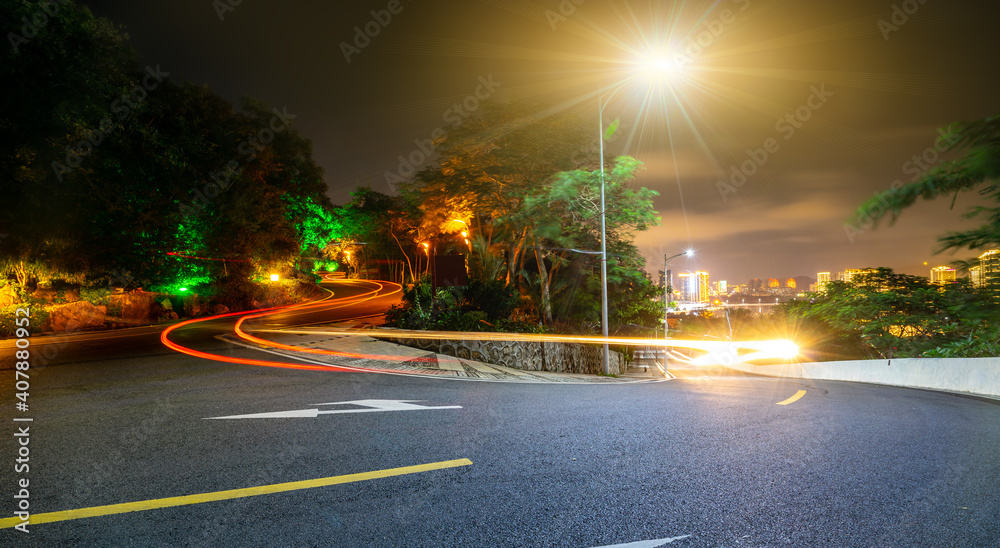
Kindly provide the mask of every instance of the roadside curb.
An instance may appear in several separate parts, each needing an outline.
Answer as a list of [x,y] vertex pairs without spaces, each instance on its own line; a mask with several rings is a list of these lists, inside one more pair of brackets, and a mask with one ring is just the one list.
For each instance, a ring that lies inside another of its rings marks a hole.
[[[293,334],[284,335],[288,340],[280,344],[303,347],[302,351],[271,347],[241,339],[234,334],[219,335],[218,339],[245,347],[299,360],[314,364],[353,368],[363,372],[372,372],[442,379],[495,382],[562,384],[637,384],[655,382],[664,382],[669,379],[638,379],[623,377],[607,377],[594,375],[525,371],[411,348],[362,335],[346,335],[342,336]],[[411,360],[379,359],[379,355],[410,356]],[[316,349],[323,349],[325,353],[316,353]]]

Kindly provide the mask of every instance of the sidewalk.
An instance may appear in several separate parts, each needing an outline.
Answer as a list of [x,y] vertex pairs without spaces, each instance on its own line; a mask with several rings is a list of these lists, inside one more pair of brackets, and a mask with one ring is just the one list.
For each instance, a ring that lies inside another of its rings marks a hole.
[[[621,377],[608,377],[595,375],[526,371],[436,353],[392,343],[361,334],[334,335],[327,333],[308,334],[302,331],[327,331],[331,329],[362,329],[372,327],[355,321],[294,329],[295,333],[285,333],[283,329],[268,329],[254,330],[249,326],[246,331],[261,339],[303,349],[299,350],[272,347],[240,339],[235,333],[217,337],[228,342],[316,364],[344,366],[371,371],[426,376],[434,378],[525,383],[583,383],[612,384],[663,381],[663,377],[646,374],[627,374]],[[334,353],[314,353],[306,350],[316,350]],[[347,353],[361,356],[339,355],[335,353]]]

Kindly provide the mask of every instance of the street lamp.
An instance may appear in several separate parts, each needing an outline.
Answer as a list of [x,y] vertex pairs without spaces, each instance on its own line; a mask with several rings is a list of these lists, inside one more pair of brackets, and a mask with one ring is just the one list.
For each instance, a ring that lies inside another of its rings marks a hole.
[[664,325],[665,329],[664,336],[665,343],[664,350],[664,376],[667,372],[667,348],[666,344],[669,339],[668,309],[670,300],[670,292],[672,288],[672,276],[668,276],[668,266],[671,260],[681,256],[693,257],[694,253],[693,249],[689,249],[684,252],[668,257],[665,253],[664,266]]
[[[601,310],[602,336],[605,341],[609,338],[608,321],[607,256],[606,239],[605,171],[604,162],[604,138],[603,111],[615,93],[625,85],[626,81],[617,85],[608,96],[607,100],[603,99],[604,87],[598,88],[599,112],[600,200],[601,238]],[[670,79],[681,75],[680,65],[666,56],[652,56],[635,63],[638,69],[649,76],[658,76]],[[608,343],[604,342],[602,350],[602,371],[605,375],[610,374],[610,360]]]

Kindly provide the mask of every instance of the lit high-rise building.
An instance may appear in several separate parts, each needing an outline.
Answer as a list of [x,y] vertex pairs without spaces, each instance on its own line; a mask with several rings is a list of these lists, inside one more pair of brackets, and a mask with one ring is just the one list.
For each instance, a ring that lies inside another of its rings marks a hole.
[[831,280],[831,272],[818,272],[817,274],[816,291],[824,291],[826,286]]
[[1000,296],[1000,249],[993,249],[985,252],[979,257],[980,267],[980,282],[982,286],[991,289],[995,295]]
[[679,284],[681,292],[681,300],[689,302],[709,302],[709,276],[707,272],[701,271],[693,273],[683,273],[679,274]]
[[727,282],[726,280],[722,280],[716,283],[718,283],[718,293],[721,294],[727,294],[728,292],[728,287]]
[[846,282],[850,282],[856,277],[866,274],[873,274],[877,272],[875,269],[846,269],[842,274],[842,280]]
[[982,287],[981,266],[976,265],[969,268],[970,278],[973,287]]
[[930,274],[931,283],[941,285],[954,282],[956,281],[956,271],[954,268],[950,268],[946,266],[939,266],[931,269]]

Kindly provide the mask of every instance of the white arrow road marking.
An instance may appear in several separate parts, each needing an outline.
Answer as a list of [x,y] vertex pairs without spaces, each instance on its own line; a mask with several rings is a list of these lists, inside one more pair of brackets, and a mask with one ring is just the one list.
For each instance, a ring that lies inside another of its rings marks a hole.
[[690,537],[691,535],[683,535],[683,536],[661,539],[640,541],[629,543],[603,546],[594,548],[655,548],[680,540]]
[[461,406],[424,406],[411,403],[419,400],[357,400],[351,401],[326,403],[313,405],[357,405],[365,408],[323,410],[317,409],[308,409],[250,414],[206,418],[210,419],[234,419],[257,418],[313,418],[325,414],[336,414],[401,411],[445,409],[461,409]]

